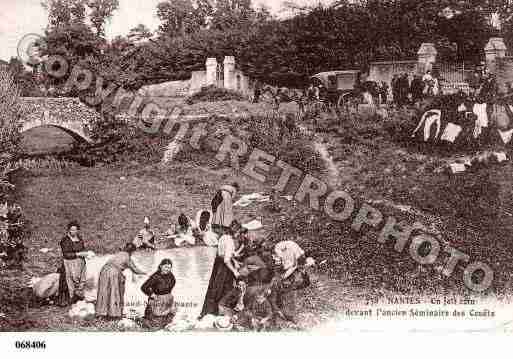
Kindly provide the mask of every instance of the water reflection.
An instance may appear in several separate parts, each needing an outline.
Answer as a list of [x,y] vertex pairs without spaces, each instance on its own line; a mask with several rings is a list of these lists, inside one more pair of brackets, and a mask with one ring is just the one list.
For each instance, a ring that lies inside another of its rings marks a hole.
[[[173,291],[179,314],[194,317],[199,315],[202,307],[215,256],[216,249],[211,247],[194,247],[192,248],[180,248],[164,250],[137,252],[133,255],[134,261],[143,269],[151,274],[155,272],[162,259],[167,258],[173,260],[173,272],[176,279],[176,285]],[[134,275],[130,270],[125,271],[126,280],[125,303],[125,314],[132,317],[143,316],[147,298],[139,289],[149,275]],[[112,255],[92,258],[87,263],[87,271],[86,300],[91,301],[96,300],[98,279],[100,270]]]

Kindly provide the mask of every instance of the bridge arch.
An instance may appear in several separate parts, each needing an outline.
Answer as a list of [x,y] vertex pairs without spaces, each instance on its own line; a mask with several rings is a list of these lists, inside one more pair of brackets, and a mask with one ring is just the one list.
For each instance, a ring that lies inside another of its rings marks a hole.
[[94,143],[90,135],[90,124],[94,121],[102,120],[100,114],[85,105],[77,98],[22,98],[22,100],[28,108],[28,113],[22,125],[21,133],[37,127],[48,126],[58,128],[62,130],[78,141],[90,143]]
[[87,143],[92,144],[95,142],[91,138],[84,133],[84,131],[78,131],[75,129],[69,128],[60,124],[55,124],[46,123],[42,124],[24,124],[21,130],[22,134],[27,131],[33,129],[46,126],[49,127],[57,128],[61,130],[70,136],[76,141],[80,143]]

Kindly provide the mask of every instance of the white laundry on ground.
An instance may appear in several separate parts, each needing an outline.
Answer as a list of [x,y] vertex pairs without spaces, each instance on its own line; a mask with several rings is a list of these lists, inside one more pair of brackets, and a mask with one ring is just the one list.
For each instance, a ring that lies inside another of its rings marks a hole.
[[173,332],[180,332],[192,329],[194,328],[197,322],[197,321],[190,316],[188,315],[179,315],[177,314],[173,319],[173,321],[165,327],[165,330]]
[[513,133],[513,129],[509,129],[511,130],[504,131],[498,130],[499,134],[501,138],[504,143],[504,144],[508,144],[511,140]]
[[127,329],[132,329],[137,327],[138,326],[136,322],[134,320],[127,318],[123,318],[117,322],[117,324],[120,328]]
[[453,143],[458,136],[461,132],[462,131],[462,127],[453,123],[449,122],[445,128],[443,133],[442,134],[440,139],[443,140]]
[[183,246],[183,245],[187,244],[194,245],[196,240],[192,233],[192,229],[189,229],[186,233],[178,234],[175,237],[174,242],[177,247]]
[[60,274],[58,273],[52,273],[47,275],[36,281],[31,285],[33,290],[34,295],[39,298],[44,299],[48,298],[58,293],[59,288]]
[[205,330],[212,329],[214,328],[214,324],[217,317],[216,316],[211,314],[207,314],[200,320],[196,321],[195,325],[194,326],[195,329]]
[[449,165],[450,169],[451,169],[452,173],[460,173],[465,171],[466,169],[466,168],[465,164],[459,163],[453,163]]
[[33,288],[35,284],[39,282],[42,279],[39,277],[34,277],[36,276],[32,277],[29,281],[27,285],[27,287],[32,288]]
[[242,195],[240,199],[232,205],[235,205],[233,206],[245,207],[250,205],[254,202],[266,202],[270,200],[270,196],[261,194],[262,193],[252,193],[250,194]]
[[507,155],[503,152],[494,152],[494,154],[496,157],[496,158],[499,163],[507,160]]
[[95,312],[95,308],[94,304],[90,303],[88,303],[85,301],[80,301],[74,304],[73,304],[71,308],[68,313],[69,317],[73,318],[84,319],[89,319],[94,318]]
[[473,107],[473,112],[477,117],[473,134],[475,139],[476,138],[482,133],[482,128],[488,127],[488,125],[487,104],[485,103],[481,104],[477,103],[475,103]]
[[262,223],[258,220],[252,220],[252,221],[242,225],[242,227],[243,227],[249,230],[249,231],[261,229],[263,227]]
[[[423,126],[423,132],[424,136],[423,137],[425,143],[431,138],[437,138],[440,132],[441,124],[441,110],[429,110],[424,113],[421,118],[417,126],[413,132],[412,137],[415,137],[417,131]],[[436,133],[434,137],[431,136],[431,128],[434,123],[436,126]]]

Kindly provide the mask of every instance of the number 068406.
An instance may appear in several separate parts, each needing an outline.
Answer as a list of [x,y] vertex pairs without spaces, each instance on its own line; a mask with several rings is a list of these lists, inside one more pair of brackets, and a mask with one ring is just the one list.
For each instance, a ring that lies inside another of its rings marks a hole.
[[16,341],[15,344],[16,349],[46,349],[46,345],[45,341]]

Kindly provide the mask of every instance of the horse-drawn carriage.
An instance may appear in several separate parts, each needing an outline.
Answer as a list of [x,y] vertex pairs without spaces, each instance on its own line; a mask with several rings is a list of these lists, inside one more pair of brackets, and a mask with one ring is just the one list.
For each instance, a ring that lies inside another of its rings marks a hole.
[[[279,102],[288,102],[295,101],[300,105],[300,109],[304,109],[306,105],[313,105],[321,111],[328,110],[330,107],[338,110],[347,110],[352,107],[356,107],[359,103],[373,103],[379,95],[379,90],[377,84],[372,81],[363,81],[363,73],[359,70],[338,70],[318,73],[310,77],[310,87],[306,91],[302,90],[287,88],[273,88],[270,86],[265,86],[262,90],[261,101],[272,103],[279,107]],[[311,89],[315,89],[316,94],[312,96]],[[366,101],[365,94],[369,94]]]
[[[334,106],[340,110],[347,109],[352,106],[356,106],[360,103],[367,102],[373,102],[379,95],[379,91],[376,83],[372,81],[364,81],[361,70],[340,70],[336,71],[321,72],[311,77],[313,83],[316,86],[322,85],[326,90],[326,94],[323,100]],[[365,102],[364,95],[366,92],[371,97]]]

